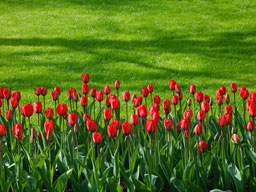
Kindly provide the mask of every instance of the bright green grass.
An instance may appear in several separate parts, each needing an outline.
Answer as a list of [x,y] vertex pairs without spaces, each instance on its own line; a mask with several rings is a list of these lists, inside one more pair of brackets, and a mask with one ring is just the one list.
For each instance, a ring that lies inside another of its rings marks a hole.
[[[66,94],[69,88],[73,87],[80,91],[81,83],[81,74],[85,72],[90,74],[90,88],[103,89],[103,85],[110,85],[113,90],[113,83],[117,78],[121,83],[121,92],[126,91],[139,94],[141,88],[151,83],[155,86],[154,92],[162,97],[170,98],[170,91],[167,84],[171,78],[181,85],[184,96],[188,96],[188,86],[193,83],[197,86],[197,90],[213,96],[220,85],[227,86],[228,90],[232,82],[236,82],[240,86],[245,86],[251,91],[255,91],[256,75],[256,1],[252,0],[220,1],[216,0],[202,1],[171,1],[157,0],[133,1],[63,0],[27,0],[7,1],[1,0],[0,8],[0,87],[8,87],[14,90],[20,90],[24,99],[22,102],[32,102],[37,98],[34,94],[34,88],[38,86],[46,86],[51,91],[56,84],[63,90],[62,99],[66,101]],[[48,104],[53,104],[48,93]]]

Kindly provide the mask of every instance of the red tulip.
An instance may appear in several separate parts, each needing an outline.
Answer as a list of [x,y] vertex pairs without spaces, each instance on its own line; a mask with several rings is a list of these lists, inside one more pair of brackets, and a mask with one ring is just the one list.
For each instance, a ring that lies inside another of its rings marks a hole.
[[232,122],[231,115],[226,113],[224,114],[226,121],[227,126],[228,125]]
[[157,112],[156,108],[154,106],[150,106],[149,111],[150,116],[152,117],[154,112]]
[[166,98],[163,102],[163,110],[165,114],[169,114],[171,110],[170,103],[171,102],[167,99]]
[[110,98],[111,97],[107,97],[106,100],[106,105],[108,108],[111,107],[110,100],[109,102]]
[[75,125],[77,122],[77,115],[74,113],[70,113],[68,117],[68,121],[70,125]]
[[194,129],[194,133],[197,135],[201,135],[202,133],[202,128],[203,130],[202,124],[197,124]]
[[13,97],[12,97],[10,101],[11,105],[12,108],[16,108],[18,106],[18,102],[17,98]]
[[216,95],[216,97],[222,97],[223,99],[224,94],[223,90],[219,90],[221,89],[217,90]]
[[160,118],[159,112],[155,111],[154,111],[151,117],[152,117],[153,120],[157,120],[155,121],[158,122]]
[[[71,100],[73,97],[73,89],[72,88],[70,89],[69,90],[67,94],[68,100]],[[55,94],[55,93],[54,92],[54,94]],[[57,94],[57,93],[56,92],[56,94]]]
[[192,102],[190,98],[187,98],[187,105],[190,106],[191,106]]
[[53,119],[54,113],[53,109],[51,108],[47,108],[46,112],[45,112],[47,120],[48,119]]
[[180,93],[177,93],[178,99],[179,100],[181,101],[183,97],[182,92],[178,92]]
[[134,94],[131,96],[131,100],[133,103],[136,97],[136,94]]
[[2,102],[3,102],[1,98],[0,99],[0,107],[2,107]]
[[189,120],[185,118],[182,118],[180,121],[180,126],[182,130],[186,130],[189,129]]
[[183,118],[188,119],[190,122],[193,115],[193,113],[191,109],[186,109],[184,112]]
[[189,139],[189,131],[187,130],[185,130],[184,135],[186,140]]
[[232,83],[231,86],[231,90],[234,94],[237,90],[237,86],[236,83]]
[[256,105],[253,105],[249,107],[249,114],[251,117],[255,117],[256,115]]
[[255,127],[255,125],[253,121],[249,121],[248,120],[247,125],[246,127],[248,131],[253,131]]
[[112,124],[117,128],[115,129],[119,129],[120,125],[120,123],[118,119],[114,119],[114,121],[113,119],[111,124]]
[[217,104],[220,105],[224,104],[223,103],[223,97],[221,96],[217,96],[216,101],[217,99]]
[[20,124],[15,124],[13,128],[13,132],[15,136],[15,138],[20,140],[20,138],[21,140],[23,135],[22,130],[22,125]]
[[111,103],[111,107],[113,110],[117,110],[119,107],[120,103],[118,99],[112,99],[110,105]]
[[223,90],[222,91],[225,96],[226,92],[226,87],[225,86],[221,86],[220,85],[219,90]]
[[42,88],[39,87],[35,88],[35,94],[36,96],[40,96],[41,94],[41,89]]
[[171,119],[165,119],[164,122],[164,126],[166,130],[171,130],[173,127],[173,123]]
[[38,101],[34,102],[34,109],[35,113],[41,113],[42,111],[42,103]]
[[54,125],[53,121],[47,120],[44,125],[45,131],[46,133],[50,132],[51,134],[54,130]]
[[150,83],[147,87],[149,93],[152,93],[153,91],[153,85],[151,84]]
[[0,136],[5,136],[6,134],[6,128],[4,124],[0,124]]
[[107,122],[108,121],[110,120],[112,116],[111,111],[110,109],[106,108],[104,111],[104,118]]
[[14,92],[12,93],[12,97],[17,99],[19,102],[21,98],[21,95],[19,91]]
[[160,97],[157,95],[155,95],[153,99],[153,102],[156,103],[160,104]]
[[146,88],[142,88],[141,91],[141,93],[143,97],[147,97],[149,93],[148,89]]
[[111,124],[109,124],[108,127],[108,136],[112,138],[117,136],[118,130],[115,125]]
[[240,142],[240,136],[236,134],[232,134],[232,138],[235,144],[239,144]]
[[157,103],[155,103],[154,102],[153,106],[159,113],[160,105]]
[[123,99],[126,103],[127,102],[130,100],[130,93],[128,92],[124,92],[123,95]]
[[0,89],[0,98],[3,99],[4,97],[3,90],[5,89],[1,88]]
[[195,94],[196,90],[196,86],[193,84],[192,83],[189,87],[189,91],[191,94]]
[[80,101],[80,103],[82,107],[86,107],[88,103],[88,98],[85,96],[81,96]]
[[208,146],[206,142],[204,141],[200,141],[198,145],[198,149],[202,152],[205,152],[207,150],[207,146]]
[[125,121],[122,125],[122,128],[125,135],[128,135],[132,133],[132,125],[130,123],[126,122]]
[[58,95],[57,91],[54,90],[51,92],[52,100],[56,101],[57,100],[58,100],[59,95]]
[[172,103],[173,105],[177,105],[178,104],[178,100],[179,100],[178,96],[174,95],[172,97]]
[[82,88],[82,92],[85,96],[86,95],[89,93],[89,88],[88,84],[83,84],[81,90]]
[[194,96],[197,102],[199,102],[199,103],[203,101],[203,93],[201,92],[196,92]]
[[42,87],[41,90],[41,92],[42,96],[46,96],[47,94],[47,88],[46,87]]
[[111,90],[109,86],[104,86],[103,91],[104,94],[106,95],[110,94]]
[[91,95],[91,97],[95,98],[96,96],[97,89],[96,88],[92,88],[90,93]]
[[87,130],[93,132],[97,131],[97,127],[98,127],[97,123],[92,119],[88,119],[87,122]]
[[205,115],[206,117],[204,110],[203,112],[202,110],[198,112],[197,117],[198,121],[199,121],[203,122],[205,118]]
[[233,109],[231,105],[226,105],[225,108],[225,113],[232,115]]
[[169,83],[169,87],[171,90],[175,90],[175,86],[176,82],[174,80],[170,80]]
[[87,120],[91,118],[90,117],[89,114],[85,113],[83,115],[83,122],[86,123],[87,123]]
[[3,89],[3,94],[5,99],[8,100],[11,98],[11,90],[6,88]]
[[224,98],[226,103],[229,104],[230,100],[229,94],[226,94],[225,97],[226,98]]
[[209,103],[208,102],[203,102],[201,105],[202,112],[203,110],[206,114],[209,110]]
[[84,83],[88,83],[89,81],[89,74],[85,73],[83,73],[82,76],[82,80]]
[[210,101],[210,97],[207,95],[205,95],[203,96],[204,100],[203,98],[204,101],[209,103]]
[[114,85],[115,89],[119,89],[120,88],[120,84],[119,80],[116,80],[114,83]]
[[58,95],[59,98],[60,94],[61,91],[59,86],[56,86],[54,89],[54,91],[56,91]]
[[146,123],[146,131],[149,133],[155,132],[157,128],[157,122],[154,120],[147,120]]
[[249,95],[249,94],[248,90],[244,87],[240,87],[239,91],[239,95],[244,99],[247,99]]
[[140,98],[139,100],[137,96],[136,99],[135,97],[133,104],[134,102],[134,107],[136,108],[140,106],[141,105],[140,100]]
[[113,99],[117,99],[117,96],[113,94],[110,94],[108,98],[109,98],[109,99],[110,104]]
[[73,92],[72,97],[72,98],[76,103],[78,100],[78,96],[77,92]]
[[57,107],[57,114],[60,116],[66,116],[68,112],[68,108],[66,104],[59,104]]
[[92,134],[93,140],[93,141],[96,145],[97,144],[102,142],[102,137],[101,133],[97,132],[95,132]]
[[137,113],[139,117],[147,117],[147,109],[145,105],[139,105],[141,106],[137,107]]
[[32,104],[25,104],[23,110],[24,108],[24,115],[27,117],[29,117],[33,115],[33,108]]
[[103,99],[103,92],[101,91],[96,91],[96,97],[97,101],[102,101]]
[[179,84],[175,84],[175,89],[176,93],[180,93],[181,92]]
[[219,125],[222,127],[226,126],[227,122],[227,121],[225,117],[226,116],[220,116],[219,119]]
[[130,121],[132,125],[137,125],[139,122],[138,115],[134,114],[132,114],[130,120]]

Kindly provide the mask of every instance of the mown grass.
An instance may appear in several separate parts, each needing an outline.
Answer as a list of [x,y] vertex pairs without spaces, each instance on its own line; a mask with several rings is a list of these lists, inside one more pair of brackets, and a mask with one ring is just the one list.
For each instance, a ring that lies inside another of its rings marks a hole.
[[[85,72],[90,74],[90,88],[103,89],[103,85],[110,85],[113,90],[113,82],[118,78],[121,83],[121,91],[130,91],[139,94],[141,88],[151,83],[155,86],[154,92],[162,97],[170,98],[170,92],[168,86],[168,80],[174,79],[179,83],[183,91],[184,97],[188,96],[188,87],[192,82],[197,86],[197,90],[213,96],[220,85],[229,87],[232,82],[236,82],[240,86],[245,86],[251,91],[255,91],[256,51],[256,1],[245,0],[231,1],[224,0],[214,1],[173,1],[157,0],[133,1],[111,0],[106,1],[92,0],[83,1],[79,0],[22,0],[11,1],[1,0],[0,5],[0,87],[7,87],[13,90],[20,90],[23,98],[22,103],[33,102],[36,98],[34,94],[34,88],[38,86],[46,86],[51,91],[57,84],[63,91],[61,99],[66,101],[66,94],[69,88],[73,87],[80,91],[81,83],[81,74]],[[48,105],[52,104],[50,94],[47,95]]]

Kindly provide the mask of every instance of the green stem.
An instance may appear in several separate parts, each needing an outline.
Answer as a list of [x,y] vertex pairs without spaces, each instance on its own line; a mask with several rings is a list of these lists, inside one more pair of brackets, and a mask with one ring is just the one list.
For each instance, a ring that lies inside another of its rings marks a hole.
[[128,102],[126,102],[126,120],[128,123]]

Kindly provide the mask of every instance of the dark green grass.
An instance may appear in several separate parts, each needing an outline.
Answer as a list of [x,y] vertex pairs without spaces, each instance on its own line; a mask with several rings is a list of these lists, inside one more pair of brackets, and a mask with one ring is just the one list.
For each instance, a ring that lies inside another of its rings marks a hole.
[[[213,96],[220,85],[227,86],[228,90],[232,82],[236,82],[240,86],[245,86],[251,91],[255,91],[256,51],[256,1],[243,0],[233,1],[165,1],[161,0],[129,1],[67,0],[63,1],[59,0],[7,1],[1,0],[0,8],[0,87],[7,87],[13,90],[20,90],[24,99],[22,102],[33,102],[36,98],[34,94],[34,88],[38,86],[46,86],[51,91],[57,84],[64,91],[60,98],[64,101],[69,87],[74,87],[80,91],[81,83],[81,74],[85,72],[90,74],[90,88],[103,89],[103,85],[110,85],[113,90],[113,83],[117,78],[121,83],[121,92],[126,91],[139,94],[141,88],[151,83],[155,86],[154,92],[162,97],[170,98],[170,92],[168,85],[169,79],[174,79],[182,88],[184,97],[188,96],[188,86],[193,83],[197,86],[197,90]],[[51,99],[48,94],[48,104],[52,105]]]

